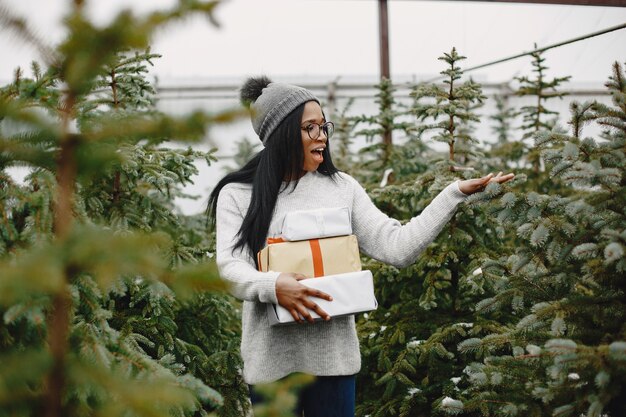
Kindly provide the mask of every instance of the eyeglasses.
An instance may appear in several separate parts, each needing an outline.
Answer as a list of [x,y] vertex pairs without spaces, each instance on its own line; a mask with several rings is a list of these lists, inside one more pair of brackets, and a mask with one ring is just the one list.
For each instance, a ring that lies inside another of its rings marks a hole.
[[301,129],[307,131],[308,135],[311,140],[316,140],[320,137],[320,132],[323,131],[327,139],[331,137],[334,131],[334,124],[331,122],[327,122],[323,124],[314,123],[310,123],[305,126],[301,127]]

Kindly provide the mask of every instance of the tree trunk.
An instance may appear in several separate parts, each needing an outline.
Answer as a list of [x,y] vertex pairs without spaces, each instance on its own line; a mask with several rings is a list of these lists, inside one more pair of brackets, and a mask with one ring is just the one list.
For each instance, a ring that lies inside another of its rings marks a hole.
[[[68,339],[70,323],[71,301],[68,287],[71,273],[70,266],[66,264],[65,273],[65,279],[62,287],[53,299],[52,310],[48,319],[48,344],[53,361],[52,369],[46,381],[44,397],[45,417],[64,417],[63,402],[66,384],[66,357],[68,349]],[[59,156],[57,164],[57,188],[54,211],[54,232],[57,245],[63,245],[70,232],[73,218],[73,206],[76,176],[77,169],[75,155],[77,140],[76,136],[70,133],[70,126],[73,116],[75,98],[68,94],[61,112],[64,132],[61,139]]]

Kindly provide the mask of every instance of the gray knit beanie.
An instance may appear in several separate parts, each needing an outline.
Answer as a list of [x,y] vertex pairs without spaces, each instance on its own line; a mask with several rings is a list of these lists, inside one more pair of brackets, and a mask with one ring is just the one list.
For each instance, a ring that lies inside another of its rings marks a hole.
[[313,101],[320,102],[310,91],[304,88],[293,85],[281,83],[275,83],[265,76],[247,78],[240,91],[240,98],[242,103],[246,106],[250,107],[252,111],[252,122],[253,128],[265,146],[267,140],[280,123],[298,106],[309,101]]

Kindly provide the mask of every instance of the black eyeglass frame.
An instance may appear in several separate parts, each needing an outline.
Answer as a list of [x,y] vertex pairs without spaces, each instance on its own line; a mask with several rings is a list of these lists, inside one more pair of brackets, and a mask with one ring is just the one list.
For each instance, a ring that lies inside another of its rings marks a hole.
[[[323,130],[327,139],[329,139],[334,131],[334,122],[328,121],[322,124],[311,122],[309,122],[306,126],[302,126],[300,129],[306,131],[308,135],[311,140],[316,140],[320,137],[322,130]],[[314,125],[318,127],[317,133],[318,132],[317,136],[315,138],[311,136],[311,132],[310,127]],[[330,127],[330,133],[329,135],[329,125]]]

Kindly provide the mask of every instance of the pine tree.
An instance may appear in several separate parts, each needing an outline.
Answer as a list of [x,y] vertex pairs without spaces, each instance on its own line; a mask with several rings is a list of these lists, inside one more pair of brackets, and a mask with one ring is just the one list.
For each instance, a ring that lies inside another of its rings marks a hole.
[[350,171],[355,163],[355,156],[351,148],[354,142],[355,130],[359,122],[359,116],[354,116],[349,114],[352,108],[354,102],[354,98],[350,98],[345,105],[340,109],[336,109],[333,113],[337,115],[332,120],[335,126],[335,132],[332,138],[332,144],[333,164],[339,169],[343,171]]
[[[426,170],[426,164],[423,155],[428,149],[418,135],[414,127],[414,123],[409,119],[410,111],[407,106],[397,100],[394,95],[396,88],[390,79],[384,79],[376,86],[377,92],[375,101],[379,107],[379,114],[358,116],[354,118],[357,128],[353,135],[364,137],[369,144],[361,148],[358,152],[358,163],[354,164],[350,169],[351,174],[358,178],[363,184],[370,185],[388,184],[394,182],[403,182],[407,177]],[[395,138],[396,144],[386,144],[383,139],[385,132],[396,133],[402,135]],[[375,138],[381,138],[380,142],[375,142]]]
[[517,111],[509,106],[508,96],[503,94],[494,95],[496,106],[496,113],[489,117],[494,123],[492,130],[497,139],[495,142],[490,144],[490,149],[486,152],[487,158],[483,161],[487,163],[491,170],[507,168],[516,170],[518,173],[523,167],[523,163],[522,159],[525,154],[525,147],[523,142],[514,136],[513,126]]
[[[456,130],[457,134],[456,144],[454,152],[458,159],[461,166],[465,166],[471,163],[473,164],[484,159],[484,153],[479,150],[482,144],[480,140],[475,135],[477,121],[473,118],[459,120]],[[474,103],[467,101],[461,104],[463,110],[466,114],[470,114],[480,118],[480,114],[476,112],[484,105],[483,101],[485,97],[481,97],[481,99]]]
[[[212,152],[164,148],[164,142],[175,139],[192,143],[203,138],[208,124],[230,119],[227,113],[215,116],[199,113],[174,119],[153,109],[152,87],[145,77],[147,63],[157,56],[144,49],[154,30],[194,12],[210,16],[216,3],[185,1],[166,11],[135,17],[127,12],[120,13],[108,26],[98,28],[85,19],[82,2],[76,2],[66,20],[68,37],[55,51],[40,45],[50,65],[44,70],[34,64],[32,80],[17,71],[14,83],[0,90],[0,271],[0,363],[0,415],[180,415],[203,414],[224,404],[217,414],[225,416],[241,415],[247,406],[246,389],[239,372],[237,315],[228,296],[206,292],[224,289],[208,256],[214,245],[201,218],[176,215],[172,201],[195,172],[194,159],[213,160]],[[6,170],[19,165],[30,169],[24,184],[17,183]],[[27,26],[4,10],[4,21],[13,22],[15,32],[28,35]]]
[[[438,59],[447,63],[450,67],[440,73],[446,77],[443,82],[447,87],[443,88],[434,84],[426,84],[418,86],[411,95],[416,99],[411,112],[422,122],[427,119],[432,119],[431,124],[424,124],[418,127],[419,132],[435,130],[434,140],[448,145],[448,158],[447,162],[450,172],[464,168],[459,166],[459,153],[463,156],[469,152],[469,143],[475,143],[476,139],[469,135],[470,131],[466,129],[473,122],[480,122],[479,117],[473,112],[485,99],[479,85],[471,80],[466,81],[458,86],[456,82],[460,80],[463,73],[457,62],[467,58],[458,54],[454,47],[450,53],[446,53]],[[463,151],[459,152],[454,148],[460,144]]]
[[247,138],[245,137],[240,140],[236,142],[237,150],[233,157],[234,164],[236,165],[232,166],[229,165],[224,167],[224,169],[227,173],[235,171],[244,166],[258,151],[258,144],[252,142]]
[[[532,63],[534,75],[534,78],[523,76],[514,78],[520,84],[515,94],[520,97],[528,97],[537,102],[523,107],[519,110],[523,118],[521,128],[524,132],[522,140],[532,137],[538,133],[545,130],[551,130],[557,127],[558,116],[558,112],[549,109],[545,106],[547,101],[555,98],[561,98],[566,94],[557,90],[559,86],[570,79],[570,76],[558,77],[549,80],[545,73],[548,68],[545,64],[545,59],[540,51],[531,53],[533,59]],[[541,159],[536,149],[528,145],[526,160],[531,164],[534,175],[537,175],[541,168]]]
[[495,126],[492,127],[492,132],[496,134],[497,138],[496,144],[500,144],[507,143],[510,139],[512,127],[512,120],[515,116],[515,112],[508,106],[508,96],[502,94],[498,94],[493,97],[496,103],[496,113],[488,117],[495,122]]
[[[379,308],[359,321],[363,366],[357,385],[357,416],[426,416],[442,414],[456,392],[455,377],[460,376],[465,364],[455,346],[469,335],[482,335],[493,330],[492,323],[479,320],[472,311],[472,306],[486,294],[493,294],[495,290],[488,281],[476,279],[481,260],[493,256],[500,243],[503,231],[477,207],[462,205],[434,243],[427,248],[413,265],[400,269],[369,260],[364,261],[364,267],[373,270]],[[471,106],[483,99],[480,86],[472,81],[461,83],[462,72],[456,63],[460,58],[454,49],[442,57],[449,67],[442,73],[448,76],[446,89],[433,85],[416,86],[414,96],[419,99],[413,108],[419,120],[433,119],[429,124],[415,126],[418,131],[436,130],[434,138],[449,145],[446,155],[427,159],[429,170],[404,177],[404,182],[368,190],[375,203],[389,215],[402,221],[406,221],[423,210],[446,185],[460,178],[477,176],[468,169],[459,169],[455,145],[461,139],[474,148],[468,150],[467,155],[478,155],[477,141],[468,130],[459,135],[459,123],[478,119]],[[467,159],[468,165],[474,163],[473,159]]]
[[[485,416],[620,416],[626,413],[624,402],[626,382],[626,329],[624,322],[626,311],[626,259],[624,255],[626,222],[625,158],[626,142],[626,79],[622,66],[615,62],[607,87],[613,97],[613,106],[592,102],[571,104],[571,133],[543,132],[535,137],[536,150],[546,161],[550,169],[543,176],[560,179],[570,190],[569,195],[509,192],[500,196],[500,204],[490,206],[489,210],[506,227],[520,235],[520,244],[512,254],[490,259],[481,266],[486,279],[498,287],[498,293],[477,303],[477,310],[485,317],[501,323],[501,328],[482,338],[469,338],[459,345],[460,351],[485,359],[467,365],[461,384],[465,409],[478,411]],[[600,139],[583,136],[583,127],[594,122],[604,129]],[[515,315],[514,321],[501,321],[502,313]]]

